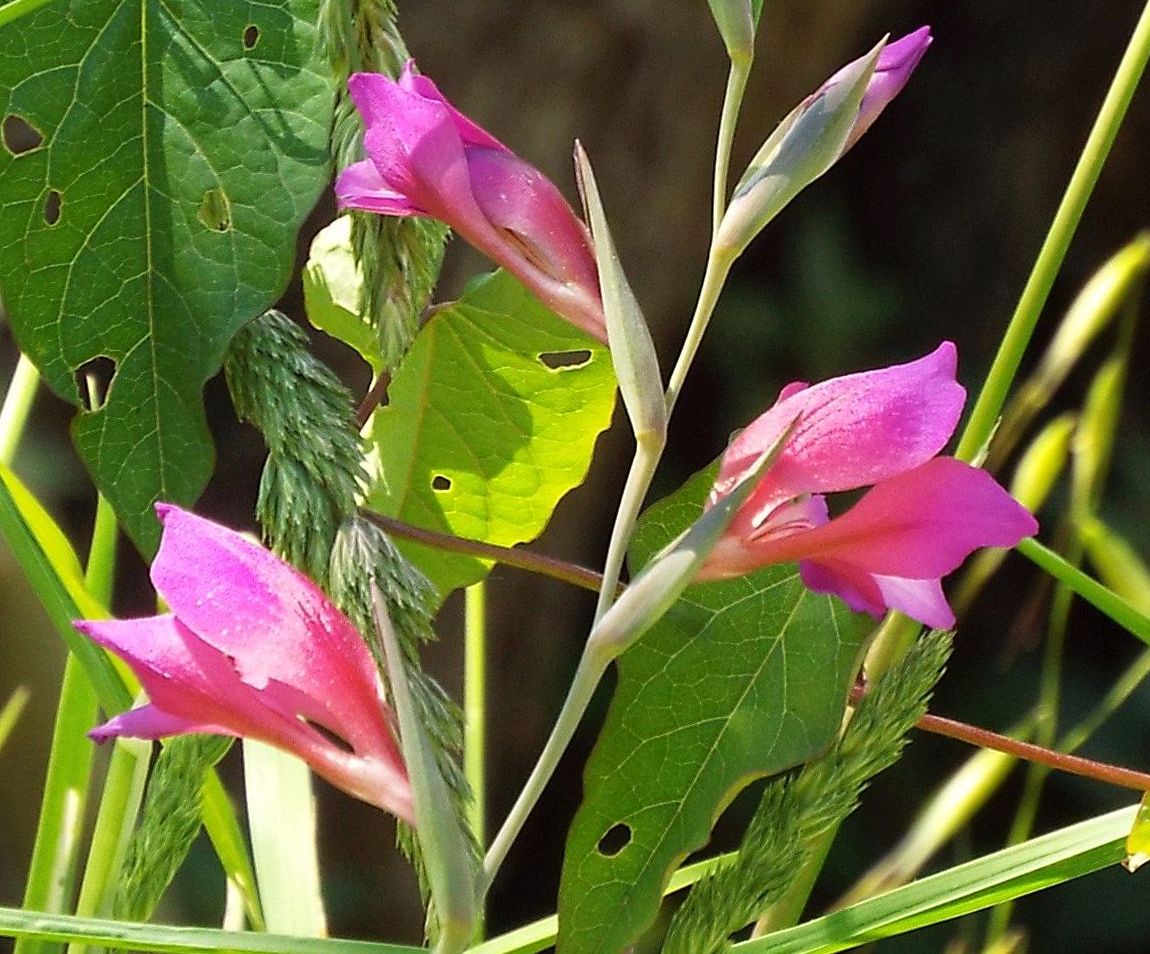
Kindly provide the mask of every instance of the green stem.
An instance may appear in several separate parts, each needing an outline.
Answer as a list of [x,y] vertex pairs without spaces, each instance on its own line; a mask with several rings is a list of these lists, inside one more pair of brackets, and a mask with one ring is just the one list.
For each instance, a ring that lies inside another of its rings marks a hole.
[[[152,745],[134,740],[116,739],[110,760],[75,913],[81,917],[105,917],[110,914],[117,885],[116,878],[121,869],[128,843],[142,799]],[[85,947],[72,944],[68,954],[83,954]]]
[[113,592],[118,532],[117,518],[111,506],[102,494],[98,494],[91,544],[85,574],[85,589],[105,607],[111,603]]
[[719,127],[714,174],[712,236],[717,233],[726,208],[727,200],[727,182],[733,141],[738,117],[750,72],[752,62],[749,57],[744,63],[732,60],[725,91]]
[[465,648],[464,671],[465,694],[464,709],[464,773],[473,797],[468,818],[471,828],[480,846],[486,842],[485,817],[486,790],[484,769],[486,757],[486,703],[487,687],[486,664],[486,585],[482,581],[465,588]]
[[1025,351],[1075,232],[1150,56],[1150,6],[1147,2],[1111,84],[1069,183],[960,441],[956,454],[959,459],[970,461],[977,457],[990,438]]
[[0,7],[0,27],[12,22],[46,4],[49,0],[11,0]]
[[[464,772],[472,797],[467,814],[468,825],[481,849],[486,844],[486,702],[487,696],[486,583],[481,581],[465,588],[464,723],[463,754]],[[472,942],[477,943],[484,939],[484,912],[481,898]]]
[[589,644],[584,650],[564,703],[536,765],[486,854],[480,896],[484,894],[496,876],[507,854],[551,777],[576,730],[612,657],[604,655]]
[[25,429],[31,408],[39,385],[39,373],[33,364],[25,355],[21,354],[8,387],[2,408],[0,408],[0,463],[11,466],[16,450]]
[[[96,722],[96,698],[90,682],[75,656],[69,652],[66,658],[34,846],[22,903],[26,909],[57,913],[69,911],[73,900],[78,857],[90,785],[93,747],[86,734]],[[47,942],[26,938],[16,941],[14,954],[44,954],[57,948]]]
[[726,278],[734,261],[734,254],[728,250],[720,255],[713,247],[709,255],[699,296],[694,313],[666,391],[666,402],[669,420],[716,305]]
[[665,438],[661,435],[647,435],[639,436],[614,523],[596,606],[593,626],[599,622],[610,607],[616,597],[621,571],[633,530],[665,446]]

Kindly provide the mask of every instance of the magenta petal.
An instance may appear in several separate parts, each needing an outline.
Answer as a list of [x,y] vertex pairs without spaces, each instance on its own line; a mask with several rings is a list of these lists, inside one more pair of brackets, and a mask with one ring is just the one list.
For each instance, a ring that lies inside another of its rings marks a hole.
[[94,741],[102,743],[114,738],[123,737],[153,740],[180,735],[198,733],[234,735],[233,731],[226,727],[185,719],[166,712],[153,705],[145,705],[120,714],[88,732],[88,736]]
[[853,610],[880,617],[890,610],[898,610],[929,627],[937,629],[948,629],[954,626],[955,616],[944,596],[939,578],[912,579],[870,574],[860,567],[835,561],[824,562],[800,561],[800,571],[804,584],[813,591],[838,596]]
[[932,41],[930,26],[925,26],[895,41],[887,43],[880,55],[873,74],[862,99],[858,118],[848,139],[847,148],[866,132],[885,108],[904,88]]
[[384,75],[358,72],[349,79],[348,88],[353,100],[365,119],[364,148],[387,189],[406,198],[409,207],[416,207],[457,227],[465,221],[482,228],[482,216],[472,198],[463,144],[453,120],[453,111],[440,100],[426,98],[404,88]]
[[526,248],[529,261],[549,276],[560,281],[581,284],[598,291],[598,278],[586,231],[554,184],[538,170],[510,152],[484,149],[468,149],[467,156],[475,199],[486,217],[498,229],[513,233]]
[[164,526],[162,541],[151,571],[152,581],[180,621],[206,643],[233,658],[240,679],[259,690],[274,680],[322,703],[328,713],[323,719],[309,713],[314,720],[335,728],[352,744],[362,745],[379,735],[380,711],[376,669],[364,642],[351,624],[309,579],[259,546],[231,530],[168,504],[156,507]]
[[873,577],[882,595],[883,601],[888,608],[902,612],[932,629],[951,629],[955,624],[955,616],[943,593],[940,579],[914,579],[877,575]]
[[865,612],[877,618],[886,613],[886,605],[875,579],[869,574],[857,567],[832,563],[804,560],[799,562],[800,574],[804,585],[815,592],[839,596],[854,612]]
[[917,579],[938,578],[956,569],[973,550],[988,546],[1009,547],[1037,532],[1037,521],[986,472],[951,458],[937,458],[875,486],[847,513],[805,534],[761,543],[776,559],[830,559],[864,567],[872,574]]
[[427,216],[427,211],[414,204],[408,197],[389,188],[381,177],[373,162],[366,160],[347,167],[338,176],[334,187],[341,208],[350,208],[394,216]]
[[404,89],[414,93],[425,99],[441,103],[448,111],[462,143],[466,146],[474,146],[496,150],[509,151],[505,145],[454,107],[430,78],[415,72],[414,60],[408,60],[404,67],[398,84]]
[[955,381],[956,353],[953,343],[945,342],[931,354],[907,364],[835,378],[798,391],[787,388],[784,397],[737,436],[723,458],[713,495],[718,498],[728,491],[797,417],[800,422],[777,462],[759,484],[745,508],[759,520],[778,504],[804,493],[829,493],[870,485],[921,464],[937,453],[952,435],[965,399],[965,390]]

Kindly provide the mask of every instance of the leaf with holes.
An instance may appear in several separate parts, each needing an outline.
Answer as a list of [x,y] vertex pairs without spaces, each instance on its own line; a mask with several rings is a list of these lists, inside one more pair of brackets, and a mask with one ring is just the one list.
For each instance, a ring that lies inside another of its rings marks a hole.
[[[618,684],[603,730],[585,769],[584,799],[568,835],[559,900],[559,950],[566,954],[615,954],[634,942],[655,918],[668,878],[686,856],[703,846],[718,815],[752,779],[785,770],[817,755],[833,740],[859,663],[863,638],[871,623],[856,618],[840,602],[805,589],[794,565],[774,566],[738,579],[691,586],[665,617],[619,660]],[[713,467],[695,476],[675,494],[651,508],[641,519],[631,551],[632,564],[640,567],[697,518],[714,475]]]
[[[460,300],[438,310],[422,329],[390,385],[388,405],[375,413],[370,437],[378,452],[380,475],[368,501],[376,510],[420,527],[505,546],[532,540],[542,531],[561,497],[584,480],[598,435],[609,425],[614,405],[615,380],[607,348],[548,311],[507,273],[498,271],[473,283]],[[483,560],[405,543],[403,548],[444,594],[483,578],[490,565]]]
[[4,184],[4,213],[0,220],[0,286],[16,337],[56,393],[79,405],[86,388],[77,378],[96,368],[113,369],[99,408],[80,412],[72,425],[78,449],[100,487],[142,550],[153,550],[159,531],[149,505],[158,497],[190,504],[211,475],[212,447],[202,407],[202,386],[217,370],[235,329],[273,304],[291,276],[297,230],[329,178],[327,135],[334,91],[315,54],[316,0],[213,3],[208,0],[58,0],[5,27],[0,50],[0,177]]

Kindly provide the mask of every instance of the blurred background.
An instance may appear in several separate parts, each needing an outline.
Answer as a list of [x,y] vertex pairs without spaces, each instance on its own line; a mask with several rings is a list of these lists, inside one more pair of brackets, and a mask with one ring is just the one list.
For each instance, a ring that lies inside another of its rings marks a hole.
[[[973,393],[984,376],[1141,7],[1137,0],[1102,0],[1093,4],[904,0],[766,0],[755,69],[736,140],[732,182],[779,118],[837,68],[879,40],[930,23],[936,40],[909,86],[844,161],[796,200],[753,245],[735,270],[681,401],[655,496],[668,492],[722,451],[728,435],[769,405],[782,385],[915,358],[948,337],[959,345],[961,379]],[[570,144],[578,136],[592,157],[620,254],[669,369],[693,307],[708,238],[713,141],[727,66],[704,0],[467,0],[401,3],[401,29],[417,62],[458,106],[548,174],[574,200]],[[496,569],[489,584],[492,704],[489,826],[501,820],[542,745],[579,652],[594,606],[587,595],[516,571]],[[31,845],[62,650],[7,552],[0,549],[0,701],[24,684],[32,699],[4,750],[0,778],[0,904],[18,904]],[[994,729],[1005,729],[1034,703],[1045,605],[1039,572],[1016,555],[961,624],[955,654],[932,710]],[[417,941],[421,924],[413,878],[393,856],[387,820],[320,785],[332,929],[337,935]],[[1086,278],[1150,221],[1150,91],[1138,94],[1054,289],[1037,341],[1043,343]],[[1150,927],[1146,880],[1115,869],[1026,900],[1017,913],[1035,951],[1067,950],[1144,951]],[[917,735],[902,762],[879,779],[839,836],[810,910],[832,901],[904,832],[922,795],[970,754],[958,744]],[[495,932],[553,912],[564,833],[580,797],[580,770],[608,698],[605,692],[492,893],[489,926]],[[67,438],[70,409],[44,393],[16,467],[83,547],[93,496]],[[585,486],[564,500],[536,550],[599,566],[630,449],[625,422],[616,420]],[[1144,493],[1150,476],[1150,419],[1139,374],[1150,340],[1142,328],[1103,514],[1150,558]],[[221,381],[206,389],[220,461],[200,511],[236,526],[250,527],[263,450],[249,429],[237,424]],[[1091,707],[1140,645],[1086,606],[1072,616],[1065,694],[1067,724]],[[1131,794],[1063,776],[1052,777],[1039,821],[1043,831],[1129,803]],[[1149,690],[1137,693],[1083,754],[1146,769]],[[220,879],[206,847],[194,854],[161,918],[176,922],[217,916]],[[1001,845],[1021,788],[1018,771],[975,824],[936,864],[949,865]],[[444,608],[430,665],[458,696],[461,607],[455,599]],[[883,951],[938,951],[973,927],[954,923],[885,943]],[[144,568],[125,546],[121,614],[148,612]],[[451,298],[483,263],[459,244],[450,247],[439,299]],[[317,339],[316,346],[358,394],[366,387],[365,372],[341,346]],[[1059,397],[1056,409],[1078,407],[1096,360],[1087,360]],[[728,848],[754,801],[743,797],[728,812],[718,842]],[[336,213],[329,196],[316,211],[300,247]],[[3,374],[16,362],[11,336],[3,329]],[[302,318],[299,289],[292,287],[281,307]],[[1039,516],[1053,526],[1059,501]]]

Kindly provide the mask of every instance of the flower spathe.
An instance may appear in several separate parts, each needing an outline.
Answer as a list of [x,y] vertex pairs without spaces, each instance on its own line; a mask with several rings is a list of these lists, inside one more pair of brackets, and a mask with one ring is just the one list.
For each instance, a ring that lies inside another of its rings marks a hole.
[[211,733],[256,739],[300,756],[318,775],[358,798],[413,822],[412,798],[405,767],[392,732],[393,714],[386,704],[371,653],[350,622],[309,579],[267,551],[233,531],[174,506],[159,503],[156,510],[164,526],[160,548],[151,568],[152,582],[172,612],[142,619],[76,621],[76,628],[126,661],[149,696],[148,704],[116,716],[89,734],[98,741],[120,736],[150,739],[193,733]]
[[[735,437],[722,460],[709,503],[725,495],[797,418],[796,430],[705,561],[698,580],[731,578],[771,564],[798,560],[803,581],[814,591],[839,595],[854,609],[880,615],[888,609],[898,609],[929,626],[948,629],[955,619],[941,588],[941,578],[956,569],[973,550],[985,546],[1008,547],[1037,532],[1036,520],[987,473],[955,459],[935,456],[950,438],[965,402],[965,390],[955,381],[956,351],[947,341],[931,354],[906,364],[835,378],[810,387],[800,383],[785,387],[776,404]],[[873,488],[843,515],[830,520],[824,494],[869,486]]]
[[587,231],[556,187],[545,176],[457,110],[428,78],[417,74],[410,60],[397,81],[376,72],[352,74],[347,88],[365,123],[364,147],[368,158],[344,169],[335,182],[340,206],[395,216],[422,216],[442,220],[479,250],[512,273],[548,307],[584,331],[607,342],[596,267]]

